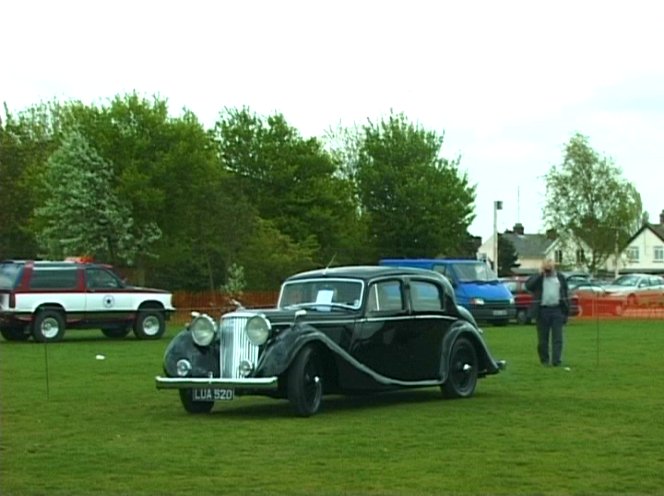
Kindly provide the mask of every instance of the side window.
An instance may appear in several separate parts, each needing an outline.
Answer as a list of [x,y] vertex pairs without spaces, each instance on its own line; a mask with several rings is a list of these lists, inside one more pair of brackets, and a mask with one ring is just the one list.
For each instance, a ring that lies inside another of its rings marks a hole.
[[30,283],[30,289],[35,290],[66,290],[75,289],[77,285],[77,271],[76,267],[66,267],[62,268],[56,267],[35,267],[33,271]]
[[110,272],[103,269],[94,268],[86,269],[86,284],[88,289],[112,289],[122,287],[117,277]]
[[411,281],[411,293],[412,307],[414,311],[422,311],[443,310],[443,300],[439,290],[438,286],[429,282],[421,281]]
[[369,293],[367,307],[367,311],[372,312],[397,311],[404,309],[401,285],[399,281],[385,281],[372,284],[369,288]]

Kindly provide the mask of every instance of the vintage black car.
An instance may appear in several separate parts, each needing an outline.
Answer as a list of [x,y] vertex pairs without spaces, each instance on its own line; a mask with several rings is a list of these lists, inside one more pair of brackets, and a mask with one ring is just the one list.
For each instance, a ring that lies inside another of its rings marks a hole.
[[444,276],[429,270],[380,266],[355,266],[323,269],[294,275],[283,282],[276,309],[239,310],[222,315],[217,324],[210,316],[195,314],[191,323],[172,340],[164,354],[164,375],[156,378],[157,389],[178,389],[184,410],[193,413],[208,413],[216,401],[230,400],[245,394],[264,394],[289,400],[295,413],[301,416],[309,416],[319,411],[324,394],[375,392],[404,388],[440,386],[445,397],[462,398],[473,396],[478,378],[498,373],[506,364],[493,358],[474,319],[468,311],[455,303],[453,288]]

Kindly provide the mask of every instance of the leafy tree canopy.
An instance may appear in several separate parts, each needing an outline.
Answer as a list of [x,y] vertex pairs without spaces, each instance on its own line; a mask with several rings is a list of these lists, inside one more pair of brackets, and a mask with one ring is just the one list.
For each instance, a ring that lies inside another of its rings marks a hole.
[[89,255],[116,263],[120,262],[132,264],[138,252],[144,252],[162,234],[156,224],[146,224],[135,230],[130,208],[114,192],[112,186],[113,174],[111,164],[102,158],[79,132],[74,131],[65,136],[60,147],[50,156],[44,179],[43,190],[47,193],[45,203],[35,210],[35,221],[39,227],[37,238],[46,257],[58,259],[74,255]]
[[458,252],[467,240],[467,230],[474,217],[473,208],[475,196],[475,188],[469,184],[467,176],[458,169],[459,159],[449,160],[441,157],[440,152],[443,142],[443,136],[410,123],[403,114],[392,115],[377,124],[370,123],[363,128],[357,171],[357,183],[362,210],[368,218],[371,240],[374,244],[377,257],[392,256],[407,257],[437,256]]
[[245,108],[238,110],[226,110],[216,124],[214,133],[222,165],[226,171],[236,177],[238,186],[254,203],[260,217],[270,221],[272,227],[286,236],[294,243],[309,246],[313,243],[317,246],[314,258],[320,263],[325,263],[336,255],[337,260],[349,262],[354,246],[360,242],[355,227],[357,223],[357,210],[353,202],[351,185],[337,174],[338,166],[316,138],[304,139],[279,113],[263,119]]
[[622,171],[610,159],[601,156],[590,147],[588,137],[578,133],[567,142],[562,164],[552,167],[546,176],[546,201],[544,217],[549,227],[553,228],[560,234],[562,243],[572,242],[578,246],[584,243],[590,248],[589,270],[594,273],[603,265],[611,254],[615,253],[617,247],[622,247],[640,225],[642,217],[642,204],[640,196],[633,185],[622,177]]

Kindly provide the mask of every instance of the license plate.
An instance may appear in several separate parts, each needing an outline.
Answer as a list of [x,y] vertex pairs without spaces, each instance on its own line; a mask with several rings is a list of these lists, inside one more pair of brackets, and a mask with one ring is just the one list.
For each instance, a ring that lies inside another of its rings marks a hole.
[[506,316],[507,314],[507,310],[494,310],[493,313],[494,316]]
[[234,389],[216,388],[203,388],[199,389],[192,389],[192,397],[193,401],[228,401],[234,399]]

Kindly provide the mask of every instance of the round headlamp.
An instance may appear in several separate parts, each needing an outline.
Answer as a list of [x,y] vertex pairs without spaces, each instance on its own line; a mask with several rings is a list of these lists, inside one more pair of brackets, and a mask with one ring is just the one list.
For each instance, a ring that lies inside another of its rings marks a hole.
[[200,346],[208,346],[212,341],[216,332],[216,325],[212,318],[207,315],[196,316],[190,325],[190,329],[192,333],[192,337],[195,343]]
[[262,315],[256,315],[248,320],[245,327],[245,331],[250,342],[255,345],[259,346],[265,343],[269,336],[271,328],[270,322]]

